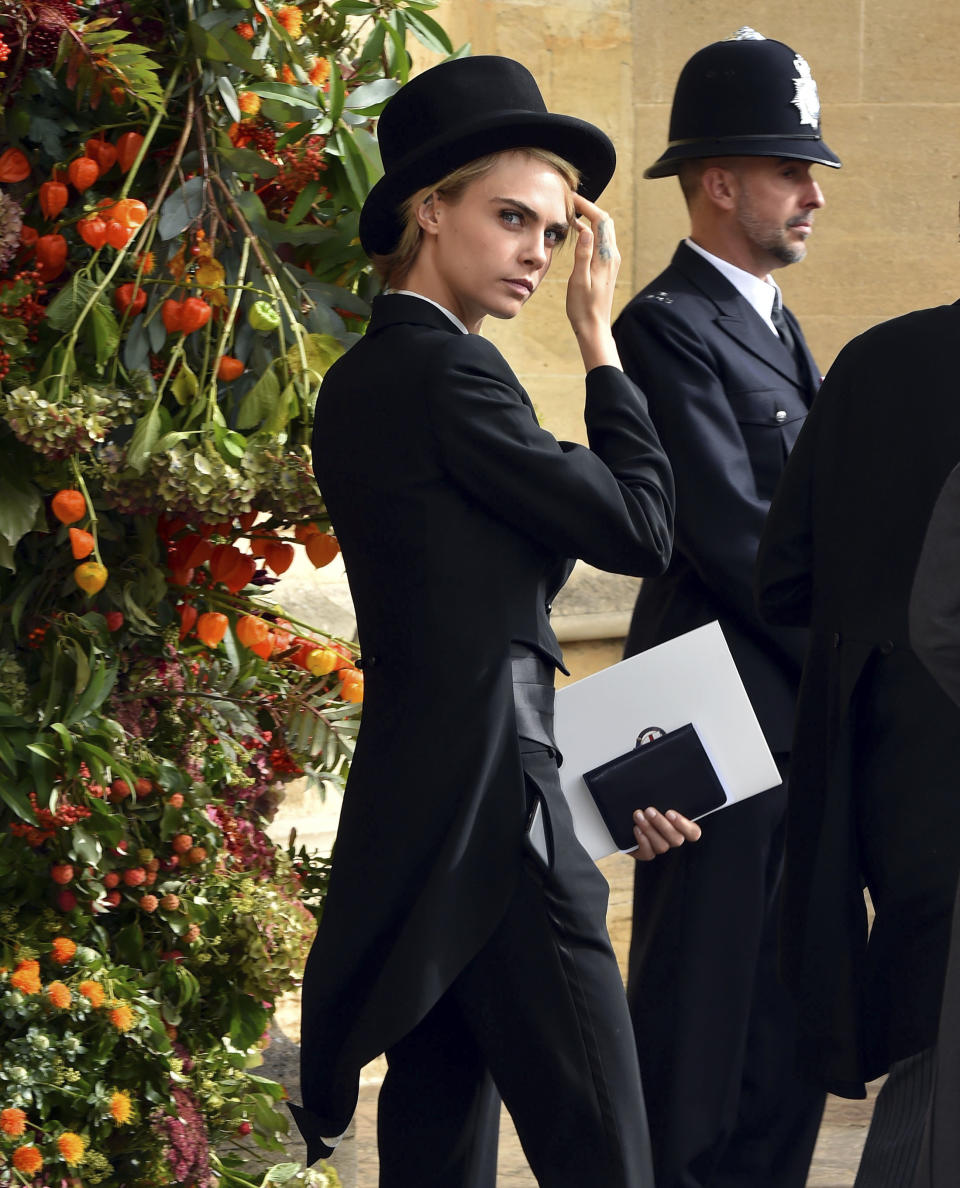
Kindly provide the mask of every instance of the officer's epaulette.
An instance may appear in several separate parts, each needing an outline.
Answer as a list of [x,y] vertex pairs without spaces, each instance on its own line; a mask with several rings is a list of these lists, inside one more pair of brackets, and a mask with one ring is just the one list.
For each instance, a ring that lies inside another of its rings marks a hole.
[[665,291],[657,291],[644,294],[644,299],[649,300],[656,301],[667,304],[672,303],[673,299],[671,295]]

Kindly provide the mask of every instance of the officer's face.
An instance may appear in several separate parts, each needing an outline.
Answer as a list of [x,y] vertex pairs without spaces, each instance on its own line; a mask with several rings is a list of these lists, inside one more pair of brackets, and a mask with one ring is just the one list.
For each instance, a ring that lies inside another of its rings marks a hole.
[[743,157],[729,167],[735,178],[736,216],[746,247],[762,271],[797,262],[806,255],[806,242],[813,229],[814,212],[825,204],[819,184],[811,177],[809,162],[779,158]]
[[491,170],[470,184],[454,203],[433,195],[433,210],[423,232],[432,240],[427,253],[421,252],[420,264],[430,263],[431,296],[459,316],[470,331],[477,330],[485,315],[508,319],[516,315],[547,274],[554,252],[568,233],[569,186],[552,166],[518,153],[506,152]]

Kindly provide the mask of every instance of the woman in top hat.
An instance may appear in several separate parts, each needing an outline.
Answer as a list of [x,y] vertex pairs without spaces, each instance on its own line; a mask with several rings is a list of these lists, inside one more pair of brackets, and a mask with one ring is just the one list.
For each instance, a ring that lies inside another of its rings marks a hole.
[[[478,57],[441,63],[402,88],[384,109],[378,133],[386,173],[363,205],[359,235],[389,289],[375,301],[368,333],[326,375],[315,414],[314,467],[341,544],[356,608],[366,686],[364,715],[341,817],[329,894],[303,986],[302,1106],[292,1107],[312,1160],[331,1151],[355,1109],[361,1065],[385,1050],[389,1068],[379,1097],[380,1188],[494,1188],[500,1095],[511,1113],[540,1185],[604,1184],[604,1188],[645,1188],[652,1182],[640,1082],[620,975],[603,925],[608,887],[576,840],[560,788],[551,722],[554,671],[563,664],[549,620],[550,601],[578,555],[598,567],[638,575],[662,572],[671,551],[672,477],[639,391],[623,376],[608,325],[618,261],[611,222],[593,203],[613,173],[615,154],[607,136],[582,120],[548,113],[531,74],[508,58]],[[566,307],[587,368],[585,416],[591,448],[559,442],[539,427],[528,397],[497,350],[477,334],[485,316],[514,317],[545,276],[555,252],[571,229],[576,239]],[[638,813],[638,857],[649,858],[700,833],[685,817]]]

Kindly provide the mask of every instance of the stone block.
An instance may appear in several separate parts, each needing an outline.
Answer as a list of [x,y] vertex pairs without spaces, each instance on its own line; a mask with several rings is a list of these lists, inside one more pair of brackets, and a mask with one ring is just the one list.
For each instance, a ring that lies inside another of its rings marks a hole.
[[866,0],[864,15],[862,94],[863,100],[881,103],[960,103],[960,78],[956,66],[956,51],[960,35],[960,8],[953,4],[929,0],[907,5],[900,0]]

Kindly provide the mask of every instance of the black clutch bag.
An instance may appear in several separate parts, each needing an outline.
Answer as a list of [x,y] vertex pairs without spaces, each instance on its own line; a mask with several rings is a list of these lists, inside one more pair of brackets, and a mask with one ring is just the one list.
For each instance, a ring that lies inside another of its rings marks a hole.
[[674,809],[693,820],[725,803],[726,795],[694,726],[688,724],[675,730],[641,742],[651,731],[642,731],[636,748],[584,773],[584,780],[617,847],[622,850],[635,848],[636,840],[633,831],[633,812],[651,805],[664,811]]

